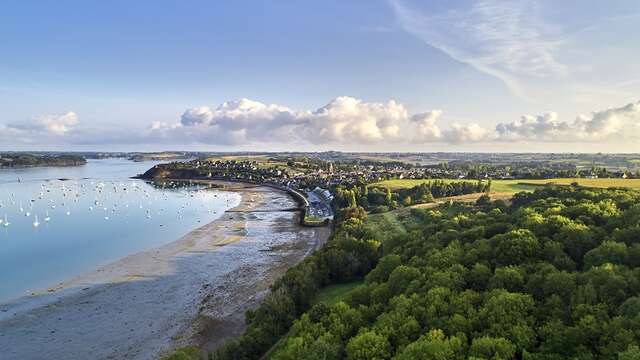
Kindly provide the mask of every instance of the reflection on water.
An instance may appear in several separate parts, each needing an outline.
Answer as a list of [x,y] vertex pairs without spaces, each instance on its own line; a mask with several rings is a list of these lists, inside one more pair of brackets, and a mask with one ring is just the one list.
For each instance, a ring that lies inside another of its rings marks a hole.
[[132,253],[171,242],[189,231],[218,217],[228,208],[239,204],[239,194],[218,191],[203,185],[179,185],[175,183],[153,184],[128,178],[149,169],[154,163],[137,163],[119,159],[90,161],[86,166],[63,168],[39,168],[0,170],[0,272],[2,279],[0,283],[0,302],[50,286]]

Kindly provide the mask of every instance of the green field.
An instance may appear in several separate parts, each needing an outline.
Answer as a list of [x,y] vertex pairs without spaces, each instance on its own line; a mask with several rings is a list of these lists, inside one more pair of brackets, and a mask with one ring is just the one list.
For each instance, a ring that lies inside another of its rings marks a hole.
[[331,285],[321,289],[316,296],[314,303],[324,303],[328,305],[332,305],[337,303],[345,298],[347,294],[359,285],[362,284],[362,281],[356,281],[347,283]]
[[[600,188],[621,187],[636,189],[640,189],[640,179],[594,179],[572,178],[558,178],[556,179],[528,179],[506,180],[492,180],[492,193],[502,193],[513,194],[523,191],[532,191],[541,186],[550,185],[569,185],[576,181],[580,186]],[[387,187],[392,189],[409,188],[416,186],[422,183],[437,180],[435,179],[403,179],[401,180],[387,180],[373,184],[372,186]],[[475,180],[441,179],[446,182],[468,181],[475,182]]]

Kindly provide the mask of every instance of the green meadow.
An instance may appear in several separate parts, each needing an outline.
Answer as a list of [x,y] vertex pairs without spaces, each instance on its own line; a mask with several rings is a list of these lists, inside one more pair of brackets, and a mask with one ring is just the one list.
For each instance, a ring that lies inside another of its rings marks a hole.
[[[569,178],[556,178],[554,179],[527,179],[505,180],[492,180],[492,193],[500,193],[513,194],[523,191],[532,191],[541,186],[552,185],[570,185],[575,182],[584,187],[604,188],[617,187],[640,189],[640,179],[603,178],[599,179]],[[475,180],[441,179],[396,179],[379,182],[371,186],[386,187],[393,189],[410,188],[423,183],[438,180],[442,180],[446,182],[451,182],[466,181],[475,182]]]

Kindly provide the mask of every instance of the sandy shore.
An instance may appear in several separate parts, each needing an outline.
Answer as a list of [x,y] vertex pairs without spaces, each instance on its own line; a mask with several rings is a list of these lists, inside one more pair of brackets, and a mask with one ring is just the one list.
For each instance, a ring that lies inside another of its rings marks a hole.
[[33,359],[45,357],[53,359],[155,359],[174,348],[186,345],[197,345],[211,350],[244,330],[244,311],[255,306],[267,292],[270,285],[290,267],[324,242],[329,235],[329,228],[302,228],[296,222],[297,212],[283,211],[296,205],[286,193],[264,187],[235,184],[226,184],[230,190],[240,193],[242,197],[240,204],[212,222],[193,231],[176,241],[161,247],[131,255],[91,273],[69,281],[43,294],[24,297],[12,303],[0,305],[0,345],[3,359]]

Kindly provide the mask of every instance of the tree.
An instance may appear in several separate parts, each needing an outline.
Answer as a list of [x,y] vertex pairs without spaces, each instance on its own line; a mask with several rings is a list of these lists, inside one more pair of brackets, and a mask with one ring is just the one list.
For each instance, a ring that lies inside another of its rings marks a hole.
[[390,188],[386,188],[386,194],[385,199],[386,201],[386,205],[391,207],[393,205],[393,201],[392,194]]
[[455,336],[450,338],[446,338],[443,331],[438,329],[434,329],[418,340],[408,345],[395,359],[400,360],[449,360],[464,359],[465,345],[465,340]]
[[382,257],[379,261],[377,265],[366,277],[366,281],[370,283],[373,282],[384,282],[388,279],[390,274],[399,266],[402,264],[402,260],[400,256],[395,254]]
[[480,310],[479,315],[485,330],[482,332],[488,336],[493,336],[504,337],[513,343],[520,349],[526,349],[533,344],[535,337],[535,333],[530,327],[533,323],[532,313],[535,303],[531,295],[526,294],[512,293],[502,289],[498,289],[490,292],[487,299]]
[[622,352],[618,355],[618,360],[639,360],[640,358],[640,347],[637,345],[630,345],[626,351]]
[[476,201],[476,205],[479,206],[486,207],[491,205],[491,199],[489,195],[487,194],[482,194]]
[[531,231],[523,229],[509,231],[508,233],[497,235],[491,239],[494,249],[495,264],[498,266],[522,264],[526,262],[535,260],[539,253],[540,247],[538,241]]
[[403,265],[402,265],[395,268],[389,276],[389,281],[390,291],[394,294],[399,294],[403,292],[408,288],[411,281],[418,279],[422,276],[419,270],[415,268]]
[[493,276],[489,281],[488,289],[493,289],[500,288],[505,289],[511,292],[518,292],[522,290],[524,286],[524,275],[522,271],[519,267],[515,266],[508,266],[504,267],[496,268],[495,272]]
[[597,247],[585,253],[584,262],[585,269],[589,269],[590,267],[597,266],[607,263],[617,264],[621,265],[627,262],[628,253],[626,244],[613,241],[605,241]]
[[513,359],[517,348],[509,340],[502,338],[486,337],[474,338],[469,351],[469,356],[482,359],[506,360]]
[[349,203],[349,207],[354,208],[357,206],[356,195],[354,190],[350,191],[350,194],[348,199]]
[[469,287],[475,290],[484,291],[492,275],[491,269],[487,266],[480,263],[476,263],[471,270],[468,272],[466,280],[469,285]]
[[391,347],[389,342],[385,336],[380,335],[373,331],[366,331],[351,339],[348,343],[346,349],[347,359],[352,360],[380,360],[389,359],[391,355]]
[[411,196],[406,196],[403,200],[403,202],[402,202],[404,206],[409,206],[413,204],[413,200],[412,200]]
[[430,203],[434,201],[433,195],[432,194],[430,190],[426,189],[419,199],[420,203]]

